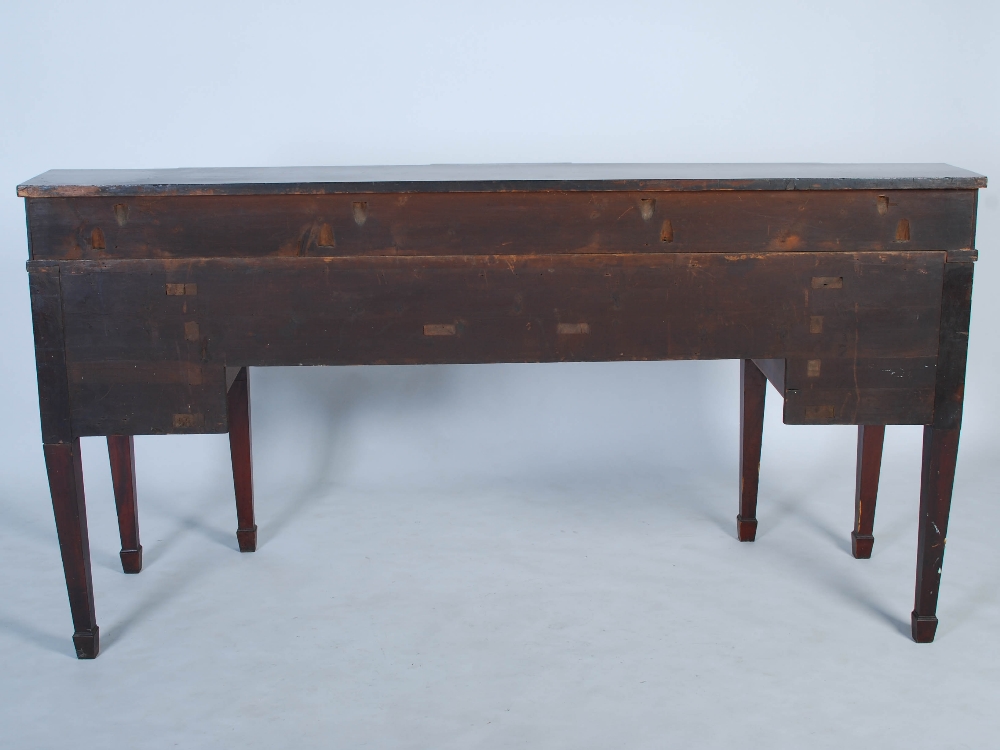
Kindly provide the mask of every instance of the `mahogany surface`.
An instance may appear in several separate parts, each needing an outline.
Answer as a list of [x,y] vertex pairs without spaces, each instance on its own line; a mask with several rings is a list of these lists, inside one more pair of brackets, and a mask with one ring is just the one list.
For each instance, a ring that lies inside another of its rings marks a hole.
[[765,376],[753,361],[744,359],[740,363],[741,397],[740,434],[740,457],[739,512],[737,516],[737,535],[740,541],[751,542],[755,540],[757,525],[756,515],[767,380]]
[[885,429],[885,425],[859,425],[858,434],[855,510],[855,526],[851,535],[853,557],[860,559],[866,559],[871,557],[874,541],[873,530]]
[[118,518],[121,542],[121,560],[124,573],[140,573],[142,566],[142,548],[140,543],[137,506],[133,435],[108,435],[107,439],[117,514]]
[[29,274],[43,440],[75,631],[74,641],[81,658],[98,654],[79,444],[81,435],[108,435],[125,570],[141,568],[131,435],[230,432],[240,550],[255,550],[248,368],[258,366],[704,359],[741,359],[741,431],[738,539],[754,539],[766,382],[780,394],[786,424],[861,424],[853,549],[857,557],[870,556],[883,425],[925,424],[914,639],[932,640],[964,393],[978,192],[986,178],[948,165],[557,164],[146,170],[54,170],[20,185],[28,218]]

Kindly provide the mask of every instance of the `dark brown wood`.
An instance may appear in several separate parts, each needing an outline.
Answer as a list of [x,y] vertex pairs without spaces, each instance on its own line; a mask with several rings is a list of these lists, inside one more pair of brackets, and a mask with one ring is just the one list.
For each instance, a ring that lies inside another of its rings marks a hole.
[[740,445],[740,488],[739,511],[737,518],[737,534],[740,541],[754,541],[757,527],[756,508],[757,502],[765,401],[767,381],[764,375],[750,359],[742,359],[740,367],[741,394]]
[[240,369],[228,391],[229,434],[238,522],[237,538],[241,552],[252,552],[256,550],[257,540],[257,527],[254,521],[250,403],[248,380],[248,371],[245,367]]
[[786,360],[783,418],[786,424],[855,424],[862,423],[925,424],[932,419],[936,361],[934,356],[921,357],[835,358],[818,357],[811,359],[790,358]]
[[924,643],[933,642],[938,621],[936,614],[959,440],[959,429],[941,429],[928,425],[924,429],[917,558],[917,571],[914,608],[911,614],[912,637],[917,642]]
[[472,164],[322,167],[212,168],[137,170],[51,170],[18,186],[19,197],[83,197],[87,196],[311,194],[380,192],[493,192],[571,190],[630,190],[751,191],[820,190],[973,189],[986,187],[986,177],[945,164]]
[[884,425],[859,425],[857,455],[855,511],[855,526],[851,535],[853,557],[860,559],[866,559],[871,557],[874,542],[873,531],[885,429]]
[[937,625],[936,613],[956,464],[964,400],[964,392],[974,266],[970,263],[950,263],[945,266],[939,333],[940,337],[933,423],[924,429],[917,559],[917,574],[914,609],[911,615],[912,636],[916,642],[933,642]]
[[79,659],[95,658],[99,651],[99,630],[96,621],[80,448],[79,439],[74,439],[67,443],[49,444],[43,446],[58,536],[74,628],[73,641]]
[[753,359],[754,363],[776,390],[783,399],[786,397],[785,379],[786,359]]
[[[876,191],[585,192],[418,194],[382,194],[32,199],[28,203],[29,219],[35,227],[33,257],[66,260],[117,258],[251,257],[294,257],[587,254],[718,252],[722,253],[931,251],[966,252],[973,248],[975,191],[902,190],[883,193]],[[898,224],[903,220],[910,229],[906,239],[899,239]],[[879,198],[888,199],[886,213],[879,212]]]
[[963,407],[974,265],[970,263],[946,263],[944,272],[937,368],[933,423],[938,429],[956,429],[960,427]]
[[129,435],[108,435],[107,439],[121,543],[120,556],[124,573],[138,574],[142,568],[142,548],[139,537],[133,437]]
[[73,438],[66,362],[60,272],[61,266],[56,262],[28,262],[30,294],[36,358],[36,367],[43,443],[53,444],[69,442]]
[[[248,366],[537,362],[732,358],[742,360],[740,540],[754,539],[764,399],[768,379],[781,394],[786,424],[865,424],[860,432],[855,555],[870,555],[882,424],[927,424],[914,637],[932,636],[942,546],[964,391],[977,195],[986,178],[945,165],[450,165],[415,167],[49,172],[20,187],[28,213],[31,293],[41,418],[57,516],[77,507],[77,516],[60,523],[60,540],[83,518],[82,478],[68,484],[59,466],[79,460],[78,437],[109,434],[126,570],[126,551],[139,548],[130,435],[230,432],[240,549],[255,549]],[[79,571],[89,558],[78,541],[64,555],[75,619],[79,609]],[[96,651],[96,624],[81,615],[81,652]]]

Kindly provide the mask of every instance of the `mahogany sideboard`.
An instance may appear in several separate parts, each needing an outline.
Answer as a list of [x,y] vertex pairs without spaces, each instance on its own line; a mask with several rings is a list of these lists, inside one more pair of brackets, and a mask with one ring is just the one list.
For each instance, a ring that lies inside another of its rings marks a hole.
[[782,396],[785,424],[859,424],[853,553],[869,557],[885,424],[922,424],[924,428],[913,639],[932,641],[962,412],[975,247],[977,196],[985,177],[943,164],[773,165],[556,164],[306,168],[49,171],[17,187],[26,202],[30,284],[43,445],[79,658],[94,658],[99,652],[79,437],[107,435],[126,573],[141,570],[132,435],[229,432],[241,551],[255,550],[248,368],[257,366],[717,359],[741,360],[741,429],[738,539],[753,542],[766,383]]

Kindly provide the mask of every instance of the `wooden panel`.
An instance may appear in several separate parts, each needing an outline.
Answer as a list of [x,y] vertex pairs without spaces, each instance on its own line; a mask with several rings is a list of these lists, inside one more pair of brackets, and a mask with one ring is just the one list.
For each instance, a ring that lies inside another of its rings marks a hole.
[[64,337],[60,274],[59,264],[30,262],[28,266],[32,317],[34,336],[42,437],[45,444],[69,443],[73,437],[71,423]]
[[[58,259],[234,257],[341,257],[355,255],[401,255],[615,253],[882,251],[934,250],[969,255],[974,243],[975,191],[904,190],[891,192],[864,191],[594,192],[236,196],[29,199],[28,205],[33,257]],[[908,229],[905,235],[898,232],[902,221]]]
[[[234,366],[253,365],[545,361],[698,358],[869,357],[923,357],[936,355],[943,253],[827,254],[604,256],[476,257],[77,262],[64,264],[63,281],[68,357],[73,361],[178,360]],[[168,296],[166,283],[197,283],[198,296]],[[815,275],[843,277],[841,289],[811,289]],[[425,335],[427,326],[454,325],[455,335]],[[559,334],[559,324],[585,325],[588,334]],[[818,312],[825,317],[822,334],[810,333],[810,319]],[[199,341],[186,339],[189,322],[198,323]]]
[[805,359],[787,359],[785,371],[785,399],[783,417],[785,424],[927,424],[932,420],[936,361],[934,356],[913,358]]
[[758,359],[753,362],[776,390],[783,398],[785,394],[785,370],[786,360],[782,359]]
[[[225,367],[219,365],[195,365],[183,362],[154,362],[139,366],[134,362],[77,362],[70,365],[73,428],[76,435],[203,433],[227,432]],[[186,382],[184,375],[197,371],[197,376]]]
[[961,424],[964,399],[964,392],[971,309],[971,299],[974,267],[972,263],[948,263],[945,267],[942,307],[941,312],[938,375],[935,398],[933,424],[937,429],[957,430]]
[[[698,254],[230,260],[73,262],[62,264],[66,335],[75,428],[78,434],[225,431],[226,369],[250,365],[506,362],[711,358],[790,359],[786,387],[800,392],[786,404],[786,421],[793,423],[926,422],[932,402],[944,253],[772,254],[755,255]],[[168,285],[195,286],[196,295],[167,295]],[[818,377],[796,372],[812,362],[822,362]],[[816,278],[837,278],[841,284],[815,287]],[[902,381],[885,368],[887,362],[905,374]]]

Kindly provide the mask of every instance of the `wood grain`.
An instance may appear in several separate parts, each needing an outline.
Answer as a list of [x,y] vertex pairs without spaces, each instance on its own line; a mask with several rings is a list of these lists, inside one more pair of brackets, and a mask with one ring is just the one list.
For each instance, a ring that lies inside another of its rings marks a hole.
[[[32,254],[39,259],[234,257],[339,257],[355,255],[403,255],[718,252],[724,253],[925,250],[963,253],[974,248],[975,190],[902,190],[885,193],[876,191],[584,192],[419,194],[351,194],[343,195],[155,197],[91,198],[28,200],[28,214],[33,231]],[[900,220],[909,228],[905,242],[897,234]],[[119,218],[123,204],[129,217],[123,224]],[[885,214],[878,210],[882,197],[887,200]],[[359,222],[358,206],[364,205],[364,220]],[[91,240],[100,229],[100,248]]]

